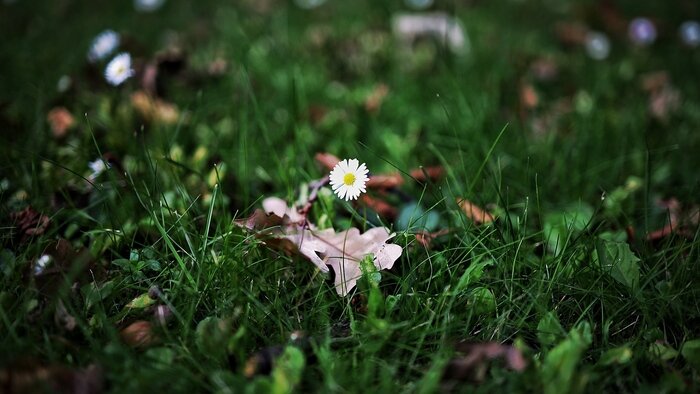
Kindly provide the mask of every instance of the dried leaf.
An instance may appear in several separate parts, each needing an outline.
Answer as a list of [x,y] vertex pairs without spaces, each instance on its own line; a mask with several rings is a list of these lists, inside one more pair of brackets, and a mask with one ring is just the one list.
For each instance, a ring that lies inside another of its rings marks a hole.
[[411,170],[410,174],[412,178],[413,178],[419,181],[425,181],[429,179],[433,181],[437,181],[444,176],[445,172],[444,168],[441,166],[433,166],[431,167],[423,167]]
[[77,325],[76,320],[67,310],[62,300],[59,299],[56,305],[56,312],[55,310],[54,318],[56,325],[68,331],[73,331]]
[[54,107],[47,115],[47,119],[51,127],[54,138],[59,139],[64,138],[67,132],[75,123],[74,117],[71,114],[65,107]]
[[366,184],[366,188],[383,189],[389,189],[399,187],[404,183],[402,176],[398,173],[394,173],[387,175],[378,175],[370,176]]
[[136,91],[131,96],[131,103],[133,107],[145,120],[156,123],[165,124],[176,124],[180,116],[176,106],[157,98],[152,97],[143,91]]
[[368,96],[365,100],[365,109],[369,112],[375,112],[379,110],[385,98],[389,94],[389,89],[386,84],[380,83],[373,90]]
[[563,44],[568,45],[579,45],[584,43],[588,32],[588,28],[584,25],[579,23],[573,22],[561,22],[556,24],[555,28],[556,34],[559,39]]
[[24,210],[17,212],[10,213],[10,218],[14,223],[18,231],[17,233],[21,235],[23,241],[32,236],[37,235],[42,235],[48,227],[50,223],[48,216],[41,214],[33,209],[34,208],[28,206]]
[[532,110],[536,108],[539,102],[539,97],[534,87],[530,84],[523,84],[520,88],[520,102],[522,107],[526,110]]
[[0,370],[0,387],[3,393],[14,394],[40,392],[95,394],[104,391],[104,381],[102,368],[94,364],[79,370],[60,365],[45,366],[31,360],[15,360],[10,367]]
[[398,214],[397,209],[392,206],[384,201],[378,199],[367,194],[360,195],[359,202],[378,213],[380,216],[391,219],[395,218]]
[[147,321],[136,321],[120,331],[120,335],[123,341],[129,346],[135,348],[144,348],[152,344],[155,340],[151,323]]
[[505,345],[495,342],[487,342],[485,343],[465,343],[457,345],[457,351],[463,354],[456,357],[451,360],[446,367],[443,376],[443,380],[464,380],[478,383],[483,381],[489,366],[491,360],[502,359],[506,367],[515,371],[520,372],[524,371],[527,366],[527,362],[522,354],[520,350],[510,345]]
[[315,159],[321,166],[330,171],[340,162],[340,159],[333,155],[329,153],[320,152],[315,155]]
[[456,199],[459,206],[469,219],[470,219],[477,224],[483,224],[492,222],[494,218],[490,213],[482,209],[476,205],[465,199]]
[[[341,295],[345,296],[356,284],[357,279],[362,275],[359,265],[360,259],[369,254],[374,255],[374,264],[378,270],[390,269],[402,253],[402,248],[397,245],[385,243],[393,236],[386,228],[381,227],[373,228],[362,234],[355,228],[337,233],[332,229],[316,231],[312,225],[291,221],[286,213],[289,209],[283,201],[276,199],[268,200],[268,208],[279,213],[285,213],[283,218],[274,213],[268,214],[257,212],[247,220],[234,222],[239,226],[256,232],[256,236],[262,239],[270,247],[290,253],[297,253],[302,255],[317,266],[322,272],[328,272],[328,265],[334,268],[336,291]],[[277,226],[266,226],[271,223],[277,223]]]

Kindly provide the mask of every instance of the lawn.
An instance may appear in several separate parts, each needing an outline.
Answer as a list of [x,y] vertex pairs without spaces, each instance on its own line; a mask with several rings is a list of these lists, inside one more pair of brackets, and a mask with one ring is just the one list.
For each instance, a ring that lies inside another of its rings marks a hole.
[[[700,382],[700,38],[698,2],[580,1],[352,1],[326,0],[157,1],[5,0],[0,6],[0,360],[0,392],[275,392],[537,392],[550,393],[699,392]],[[338,183],[357,189],[357,200],[336,195]],[[367,166],[369,179],[345,166],[345,158]]]

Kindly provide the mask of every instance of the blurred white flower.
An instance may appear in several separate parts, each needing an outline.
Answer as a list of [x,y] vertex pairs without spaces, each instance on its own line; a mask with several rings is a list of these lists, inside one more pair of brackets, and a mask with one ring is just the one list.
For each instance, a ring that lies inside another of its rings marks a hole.
[[91,62],[95,62],[103,59],[112,53],[120,45],[120,38],[119,34],[112,30],[105,30],[98,35],[93,41],[88,52],[88,60]]
[[610,50],[610,42],[608,38],[604,33],[592,31],[587,34],[585,43],[585,47],[587,52],[590,57],[596,60],[603,60],[608,57]]
[[88,166],[92,172],[89,176],[88,180],[93,181],[103,172],[108,169],[109,169],[109,167],[105,162],[103,159],[99,158],[89,163],[88,162]]
[[700,23],[696,21],[686,21],[681,25],[679,29],[679,33],[683,42],[687,45],[691,47],[696,47],[700,45]]
[[160,8],[165,2],[165,0],[134,0],[134,6],[137,11],[144,12],[151,12],[156,10]]
[[368,179],[368,170],[363,162],[361,165],[357,159],[346,159],[339,162],[333,169],[330,174],[330,183],[334,192],[338,197],[347,201],[357,199],[361,193],[366,192],[365,185]]
[[35,263],[33,271],[34,275],[38,275],[42,274],[46,267],[48,266],[52,259],[51,256],[44,254],[37,259]]
[[656,40],[657,34],[656,28],[652,22],[649,19],[640,17],[632,20],[629,25],[628,32],[630,38],[635,44],[644,46],[652,44]]
[[456,53],[463,54],[469,52],[470,46],[469,39],[462,25],[459,20],[441,12],[433,13],[399,14],[393,18],[392,27],[395,36],[406,43],[411,44],[419,38],[424,37],[431,37],[449,46],[450,49]]
[[105,70],[105,77],[107,82],[115,86],[119,85],[134,74],[134,71],[131,67],[131,56],[127,53],[120,53],[110,61]]

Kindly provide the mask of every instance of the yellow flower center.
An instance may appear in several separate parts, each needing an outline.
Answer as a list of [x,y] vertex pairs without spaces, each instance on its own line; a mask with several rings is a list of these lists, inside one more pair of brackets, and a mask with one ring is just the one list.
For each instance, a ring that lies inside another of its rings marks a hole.
[[349,186],[353,185],[356,179],[355,175],[351,173],[348,173],[344,175],[343,182],[345,185]]

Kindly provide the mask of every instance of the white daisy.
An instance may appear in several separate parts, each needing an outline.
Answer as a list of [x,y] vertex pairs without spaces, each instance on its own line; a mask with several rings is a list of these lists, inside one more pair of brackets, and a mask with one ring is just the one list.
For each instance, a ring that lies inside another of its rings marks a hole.
[[366,192],[365,185],[368,179],[368,170],[363,162],[361,165],[357,159],[346,159],[339,162],[332,170],[329,177],[332,188],[338,197],[347,201],[353,199],[357,199],[361,193]]
[[120,38],[119,34],[112,30],[105,30],[94,39],[90,47],[88,54],[88,61],[93,62],[103,59],[113,52],[120,44]]
[[696,21],[686,21],[680,26],[679,31],[682,39],[685,44],[691,47],[696,47],[700,45],[700,23]]
[[120,53],[112,59],[106,67],[105,72],[105,77],[107,82],[115,86],[119,85],[134,74],[134,71],[131,67],[131,56],[127,53]]
[[134,0],[134,6],[137,11],[144,12],[151,12],[156,10],[160,8],[164,4],[165,0]]

